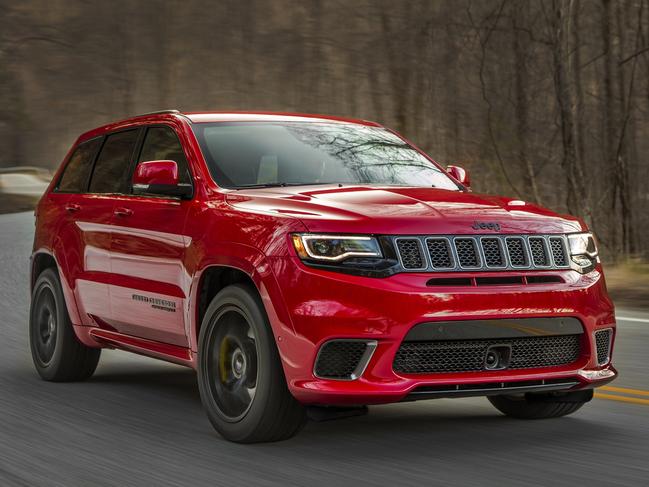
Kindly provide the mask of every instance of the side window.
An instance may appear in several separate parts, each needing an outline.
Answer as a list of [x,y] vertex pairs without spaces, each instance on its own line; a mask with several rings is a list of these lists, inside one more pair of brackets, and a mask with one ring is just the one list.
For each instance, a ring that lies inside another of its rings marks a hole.
[[126,193],[128,186],[127,178],[129,171],[131,158],[137,142],[138,136],[138,130],[128,130],[130,131],[119,132],[108,136],[97,159],[90,184],[89,192],[94,193]]
[[74,151],[67,164],[59,181],[56,191],[68,193],[82,193],[86,191],[86,187],[94,159],[101,142],[101,138],[95,138],[79,145]]
[[153,127],[148,129],[146,135],[142,148],[138,162],[157,160],[174,160],[178,165],[179,183],[191,184],[191,178],[187,161],[180,142],[174,131],[169,127]]

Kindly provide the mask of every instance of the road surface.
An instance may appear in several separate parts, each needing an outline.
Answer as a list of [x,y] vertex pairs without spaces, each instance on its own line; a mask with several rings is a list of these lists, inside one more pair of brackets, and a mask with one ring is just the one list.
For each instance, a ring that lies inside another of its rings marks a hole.
[[368,416],[326,423],[309,423],[298,437],[282,443],[245,446],[225,442],[212,429],[202,411],[193,371],[119,351],[104,351],[96,376],[86,383],[58,384],[42,382],[33,370],[27,344],[28,262],[33,232],[33,217],[28,213],[0,215],[0,403],[0,486],[239,486],[336,486],[343,485],[420,486],[435,485],[464,486],[506,485],[649,486],[649,391],[649,354],[649,314],[618,310],[619,331],[615,354],[621,377],[611,385],[624,390],[601,391],[610,398],[598,397],[572,417],[543,421],[521,421],[502,417],[484,398],[427,401],[370,408]]

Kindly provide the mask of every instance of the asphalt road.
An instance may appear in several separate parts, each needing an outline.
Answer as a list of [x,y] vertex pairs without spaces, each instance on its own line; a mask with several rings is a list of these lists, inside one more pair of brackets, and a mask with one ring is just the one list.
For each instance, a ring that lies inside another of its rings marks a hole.
[[42,382],[33,369],[27,343],[28,261],[34,229],[31,214],[0,215],[0,486],[97,486],[148,485],[154,486],[323,485],[446,485],[461,486],[510,485],[649,486],[649,395],[638,394],[649,389],[649,315],[618,309],[619,330],[615,361],[622,375],[612,386],[634,389],[630,391],[605,391],[616,399],[597,398],[572,417],[545,421],[520,421],[502,417],[484,398],[428,401],[371,408],[368,416],[325,423],[309,423],[298,437],[282,443],[245,446],[227,443],[214,432],[203,414],[193,371],[118,351],[104,351],[96,376],[86,383],[58,384]]

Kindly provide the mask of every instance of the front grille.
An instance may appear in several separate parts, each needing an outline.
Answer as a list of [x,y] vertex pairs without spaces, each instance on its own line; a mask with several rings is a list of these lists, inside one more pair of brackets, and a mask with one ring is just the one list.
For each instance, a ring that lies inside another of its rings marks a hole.
[[341,379],[352,379],[368,347],[368,343],[364,341],[352,340],[333,340],[324,344],[321,348],[318,355],[314,369],[315,375],[320,378]]
[[562,238],[558,237],[551,237],[549,240],[550,245],[553,259],[556,266],[562,266],[566,265],[566,259],[564,242]]
[[529,243],[533,262],[535,266],[544,267],[549,265],[549,258],[543,238],[533,237],[529,239]]
[[500,240],[496,238],[482,238],[481,241],[486,265],[490,267],[503,267],[506,265],[504,252],[501,247]]
[[600,330],[595,333],[596,350],[597,354],[597,359],[598,365],[604,365],[609,361],[610,357],[611,329],[606,329],[604,330]]
[[410,342],[403,342],[394,359],[393,368],[396,372],[410,374],[456,372],[475,372],[485,370],[485,358],[488,347],[496,345],[511,345],[511,356],[508,369],[517,369],[553,367],[574,363],[579,357],[581,352],[581,335],[562,335],[560,336],[541,336],[501,339],[453,340]]
[[397,246],[403,267],[406,269],[422,269],[424,266],[424,258],[421,251],[419,239],[407,239],[397,239]]
[[519,237],[511,237],[506,239],[508,251],[509,256],[511,265],[515,267],[527,267],[528,263],[527,255],[526,254],[524,240]]
[[477,247],[477,242],[471,238],[455,238],[455,245],[459,262],[462,267],[479,267],[479,255]]
[[432,238],[426,240],[426,243],[432,267],[436,269],[448,269],[453,267],[452,253],[451,250],[449,240],[445,238],[436,239]]
[[483,235],[481,236],[418,236],[393,238],[404,270],[408,271],[432,271],[436,272],[472,270],[477,271],[526,269],[524,270],[544,269],[542,270],[569,268],[565,236],[532,235]]

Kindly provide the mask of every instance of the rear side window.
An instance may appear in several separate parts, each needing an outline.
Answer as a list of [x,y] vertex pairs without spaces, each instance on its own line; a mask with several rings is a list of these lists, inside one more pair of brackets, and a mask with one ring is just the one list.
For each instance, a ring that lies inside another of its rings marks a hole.
[[81,144],[75,149],[66,166],[57,187],[57,192],[74,193],[82,193],[86,191],[86,187],[93,162],[101,142],[101,138],[95,138]]
[[125,193],[128,187],[128,177],[131,159],[138,139],[138,130],[128,130],[130,131],[119,132],[108,136],[97,159],[90,184],[89,192],[93,193]]
[[191,184],[191,179],[187,161],[180,142],[174,131],[169,127],[153,127],[148,129],[146,135],[138,162],[157,160],[172,160],[176,162],[178,167],[179,183]]

